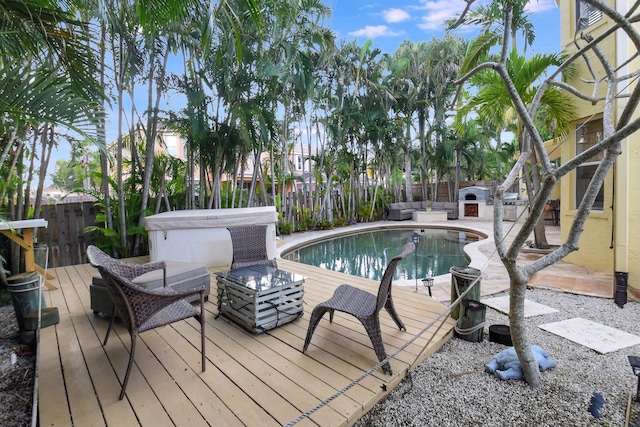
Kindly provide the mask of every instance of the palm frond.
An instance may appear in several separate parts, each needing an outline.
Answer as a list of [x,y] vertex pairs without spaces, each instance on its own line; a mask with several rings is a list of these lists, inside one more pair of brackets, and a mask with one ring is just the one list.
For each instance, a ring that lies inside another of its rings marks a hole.
[[463,75],[472,70],[477,65],[481,63],[487,59],[490,49],[498,43],[500,42],[501,38],[499,35],[493,32],[485,32],[474,39],[469,43],[466,55],[459,71],[459,75]]
[[53,70],[21,68],[6,66],[0,66],[0,111],[4,112],[5,119],[0,124],[0,134],[5,134],[23,126],[37,126],[43,123],[50,123],[59,126],[63,126],[75,131],[86,137],[92,137],[90,133],[91,125],[97,121],[102,115],[100,105],[90,102],[78,95],[68,80],[61,76],[55,74]]

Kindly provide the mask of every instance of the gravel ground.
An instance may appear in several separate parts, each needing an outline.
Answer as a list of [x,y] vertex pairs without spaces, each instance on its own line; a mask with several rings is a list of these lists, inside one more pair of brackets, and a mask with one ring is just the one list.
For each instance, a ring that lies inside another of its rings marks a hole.
[[0,306],[0,426],[6,427],[23,426],[30,426],[32,418],[32,406],[35,372],[35,354],[32,347],[18,343],[18,326],[15,316],[13,306],[9,305]]
[[[622,310],[611,300],[544,290],[532,289],[527,292],[527,299],[556,308],[559,312],[527,318],[527,335],[530,343],[542,346],[557,363],[557,368],[541,373],[542,387],[532,390],[524,381],[516,380],[503,381],[485,371],[485,365],[490,362],[493,356],[508,347],[488,341],[488,326],[482,343],[473,343],[455,338],[446,343],[441,350],[426,360],[394,391],[356,424],[358,427],[371,426],[577,426],[624,426],[630,393],[635,398],[637,382],[627,359],[627,355],[640,355],[640,345],[601,355],[592,350],[542,330],[536,325],[577,317],[583,318],[640,336],[640,303],[627,303]],[[594,393],[600,393],[605,399],[598,419],[587,411]],[[488,307],[486,316],[487,324],[508,324],[508,316]],[[631,404],[631,426],[640,426],[639,403]]]

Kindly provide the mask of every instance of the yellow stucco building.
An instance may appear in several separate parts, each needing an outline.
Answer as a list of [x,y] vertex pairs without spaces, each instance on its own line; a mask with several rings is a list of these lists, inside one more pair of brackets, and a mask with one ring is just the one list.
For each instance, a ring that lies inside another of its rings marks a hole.
[[[566,261],[614,274],[612,294],[626,285],[628,300],[640,300],[640,131],[622,141],[622,152],[606,179],[589,216],[579,242],[580,250],[569,255]],[[612,21],[603,13],[580,0],[556,0],[561,16],[561,46],[563,50],[571,53],[576,51],[575,41],[586,35],[586,39],[597,36],[611,27]],[[577,109],[576,131],[560,148],[560,160],[569,159],[603,138],[603,101],[596,104],[575,98]],[[592,175],[602,157],[593,158],[562,179],[560,185],[560,221],[562,238],[566,238],[581,198]],[[626,61],[638,52],[622,31],[617,31],[599,45],[614,68],[619,67],[617,74],[621,76],[638,70],[640,63],[638,59]],[[593,91],[593,77],[584,61],[579,61],[575,77],[568,82],[590,96]],[[610,0],[606,3],[624,15],[634,1],[628,0]],[[590,51],[589,58],[598,78],[603,78],[603,70],[594,53]],[[632,79],[619,84],[617,89],[624,93],[630,93],[637,83]],[[621,98],[614,107],[615,122],[617,122],[625,101]],[[603,96],[607,84],[603,81],[598,95]],[[587,41],[579,40],[580,46],[586,45]]]

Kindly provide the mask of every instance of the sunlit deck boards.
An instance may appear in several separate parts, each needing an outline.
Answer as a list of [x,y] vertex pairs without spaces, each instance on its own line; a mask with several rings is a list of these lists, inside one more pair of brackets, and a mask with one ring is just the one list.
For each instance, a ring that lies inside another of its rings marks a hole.
[[[140,334],[134,364],[125,399],[118,401],[121,380],[126,369],[130,339],[123,327],[118,323],[106,347],[101,346],[108,322],[104,317],[95,317],[90,309],[89,286],[94,269],[87,264],[49,270],[57,277],[58,290],[46,291],[47,304],[59,308],[60,324],[41,330],[39,373],[39,421],[41,426],[95,426],[152,425],[273,426],[286,424],[349,384],[378,362],[363,327],[354,319],[337,313],[332,325],[322,319],[306,354],[301,353],[310,312],[317,303],[326,300],[340,283],[349,283],[376,292],[379,283],[279,259],[279,268],[305,275],[305,314],[302,318],[263,334],[254,335],[224,318],[214,319],[217,310],[214,291],[206,308],[207,370],[201,373],[199,349],[199,324],[194,319]],[[297,425],[350,426],[400,382],[408,366],[422,360],[437,350],[451,335],[453,323],[449,321],[438,332],[434,326],[390,362],[395,374],[389,376],[377,371]],[[408,332],[399,331],[385,311],[381,315],[384,343],[389,355],[403,345],[441,313],[444,307],[433,299],[405,288],[394,287],[394,301]],[[425,352],[420,354],[430,336],[436,334]],[[212,275],[212,291],[216,288]]]

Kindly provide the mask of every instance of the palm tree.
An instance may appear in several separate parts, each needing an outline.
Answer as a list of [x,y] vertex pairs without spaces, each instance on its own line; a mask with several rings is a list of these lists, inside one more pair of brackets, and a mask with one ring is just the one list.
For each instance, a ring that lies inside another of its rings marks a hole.
[[[146,208],[149,203],[154,156],[154,147],[157,141],[157,130],[160,117],[159,103],[166,93],[166,70],[168,58],[183,46],[191,46],[194,58],[201,58],[204,52],[210,52],[218,27],[225,23],[224,29],[235,38],[239,38],[239,22],[247,16],[260,26],[261,16],[254,0],[228,0],[220,2],[214,6],[200,0],[145,2],[136,1],[125,4],[119,3],[96,6],[84,5],[94,13],[101,13],[96,16],[101,25],[101,46],[111,50],[109,54],[103,51],[102,60],[102,70],[114,69],[113,79],[116,83],[117,94],[115,98],[119,106],[117,112],[120,123],[117,157],[121,156],[123,132],[133,133],[137,123],[145,123],[141,134],[146,142],[139,163],[142,167],[139,181],[131,180],[130,185],[140,185],[141,202],[139,225],[143,224]],[[133,88],[145,83],[148,89],[145,108],[137,106]],[[128,124],[129,128],[125,131],[123,107],[126,96],[132,105]],[[118,201],[120,211],[124,205],[125,191],[132,191],[118,184],[121,194]],[[137,254],[141,247],[141,236],[136,236],[132,252]],[[103,60],[110,57],[115,61],[113,67],[106,67]],[[191,157],[187,164],[194,170]],[[127,244],[120,244],[125,250],[129,251]],[[197,149],[189,152],[197,155]],[[110,217],[107,205],[108,222]],[[109,191],[105,184],[104,191]],[[122,210],[119,217],[123,219]],[[125,230],[123,223],[120,228]],[[144,111],[142,116],[138,111]]]
[[[407,87],[411,89],[411,96],[406,99],[406,112],[417,117],[417,137],[419,141],[423,162],[421,166],[421,180],[423,188],[423,199],[427,197],[426,178],[429,168],[429,144],[437,145],[443,142],[447,127],[445,117],[447,111],[455,93],[455,89],[452,83],[456,77],[463,58],[466,45],[463,39],[448,33],[441,39],[433,39],[428,42],[411,43],[405,40],[394,54],[395,59],[403,59],[408,61],[408,65],[400,77],[411,83]],[[407,127],[407,143],[411,144],[411,129]],[[409,155],[410,150],[406,150],[404,155]],[[437,194],[431,194],[434,199]]]
[[[41,145],[40,158],[41,162],[35,205],[35,217],[39,217],[39,210],[50,153],[59,136],[59,131],[70,130],[78,133],[83,137],[93,139],[96,122],[100,120],[103,114],[99,104],[103,94],[93,76],[94,66],[94,55],[89,43],[88,24],[77,19],[73,13],[62,9],[57,2],[46,0],[28,0],[20,2],[0,1],[0,108],[3,116],[0,122],[0,168],[3,177],[0,187],[0,207],[6,208],[8,219],[27,219],[30,192],[20,190],[26,183],[30,188],[30,183],[34,176],[37,144]],[[31,157],[27,182],[22,181],[22,166],[28,141],[31,141]],[[12,250],[11,271],[18,271],[19,261],[19,250]],[[4,274],[0,272],[0,278],[4,283]]]
[[[49,128],[64,127],[77,132],[86,137],[92,137],[95,123],[102,114],[98,104],[102,97],[102,92],[93,77],[94,56],[88,44],[89,36],[86,24],[78,20],[70,13],[61,9],[56,2],[45,0],[29,0],[21,2],[0,1],[0,25],[3,29],[0,35],[0,109],[4,114],[0,126],[0,165],[8,165],[4,181],[8,181],[15,171],[12,160],[21,154],[22,142],[28,133],[45,125]],[[20,149],[10,152],[12,146]],[[0,200],[4,200],[4,194],[0,194]]]
[[503,20],[504,14],[504,6],[508,3],[512,9],[513,18],[511,24],[511,32],[510,32],[512,51],[517,51],[517,34],[522,32],[523,40],[523,52],[526,52],[527,48],[531,46],[535,40],[535,29],[525,10],[529,2],[528,0],[502,0],[479,6],[475,10],[471,10],[465,15],[459,18],[454,22],[449,22],[451,28],[461,25],[481,26],[480,33],[484,36],[490,35],[497,40],[501,37],[504,30]]
[[[434,39],[429,43],[427,51],[429,60],[427,68],[428,75],[429,105],[433,112],[433,118],[432,125],[434,132],[430,132],[434,137],[433,143],[437,145],[443,142],[444,133],[447,129],[446,114],[449,110],[456,90],[452,84],[455,79],[460,68],[466,47],[466,42],[462,39],[448,34],[442,39]],[[455,190],[452,195],[450,189],[449,200],[457,201],[458,194]],[[429,143],[428,139],[424,139],[423,144]],[[437,194],[434,194],[433,199],[437,200]]]
[[[456,120],[459,122],[473,111],[487,124],[497,129],[501,129],[513,121],[516,125],[516,133],[518,141],[522,144],[524,136],[524,128],[517,118],[512,100],[500,76],[495,71],[487,70],[471,78],[469,83],[476,88],[476,92],[459,110]],[[512,51],[506,62],[508,72],[517,91],[525,105],[530,105],[534,98],[538,88],[536,83],[550,69],[563,63],[563,56],[559,54],[537,54],[527,58]],[[550,88],[544,92],[539,105],[545,105],[547,120],[553,121],[558,135],[567,135],[571,130],[571,123],[574,109],[570,98],[556,88]],[[534,233],[537,248],[548,248],[544,231],[544,219]],[[532,168],[527,175],[533,180],[534,192],[539,186],[539,176]],[[531,192],[528,200],[533,200],[535,193]],[[536,164],[534,157],[531,164]],[[462,72],[469,71],[463,67]],[[530,185],[526,187],[531,191]]]
[[463,161],[466,166],[467,176],[472,176],[474,168],[481,164],[483,159],[482,153],[486,152],[483,142],[487,140],[482,133],[482,127],[478,120],[470,120],[462,123],[456,123],[449,135],[455,152],[455,175],[454,194],[458,194]]

